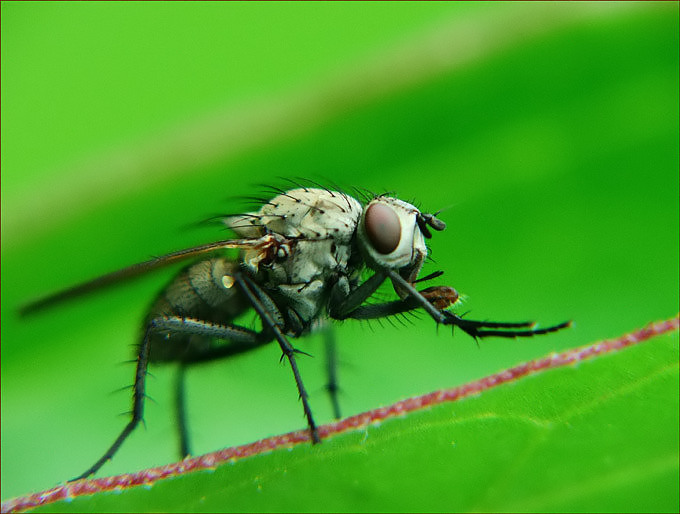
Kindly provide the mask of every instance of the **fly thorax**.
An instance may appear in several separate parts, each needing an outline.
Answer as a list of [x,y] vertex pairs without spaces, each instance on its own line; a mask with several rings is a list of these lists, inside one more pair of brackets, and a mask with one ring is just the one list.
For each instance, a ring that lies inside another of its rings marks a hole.
[[295,311],[305,323],[317,316],[327,299],[329,278],[348,271],[348,264],[351,258],[352,241],[362,213],[362,206],[357,200],[343,193],[313,188],[298,188],[280,194],[262,206],[261,210],[228,219],[228,224],[238,235],[250,238],[257,237],[261,241],[267,240],[266,245],[287,243],[289,251],[283,255],[275,254],[273,258],[266,257],[262,246],[243,252],[242,261],[266,288]]
[[229,218],[226,221],[227,226],[236,232],[239,236],[251,238],[273,233],[289,238],[321,239],[331,237],[340,242],[350,242],[362,213],[362,206],[357,200],[343,193],[313,188],[299,188],[282,193],[266,203],[257,211]]
[[322,308],[326,303],[329,291],[328,285],[332,279],[338,275],[344,275],[349,273],[348,262],[351,252],[350,244],[339,244],[334,238],[330,237],[325,239],[315,240],[307,240],[303,239],[296,241],[288,258],[281,260],[260,268],[260,275],[263,279],[264,284],[268,289],[284,299],[286,303],[294,309],[300,318],[306,322],[317,316]]

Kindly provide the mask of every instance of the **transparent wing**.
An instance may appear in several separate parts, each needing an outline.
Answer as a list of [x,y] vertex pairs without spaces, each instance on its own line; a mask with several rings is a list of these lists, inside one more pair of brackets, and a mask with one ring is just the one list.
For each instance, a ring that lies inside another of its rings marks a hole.
[[200,255],[224,249],[243,249],[256,247],[263,242],[260,238],[247,239],[227,240],[214,242],[185,249],[166,254],[149,260],[132,265],[49,295],[22,307],[19,312],[21,316],[31,314],[43,310],[63,301],[72,299],[112,285],[138,276],[165,266]]

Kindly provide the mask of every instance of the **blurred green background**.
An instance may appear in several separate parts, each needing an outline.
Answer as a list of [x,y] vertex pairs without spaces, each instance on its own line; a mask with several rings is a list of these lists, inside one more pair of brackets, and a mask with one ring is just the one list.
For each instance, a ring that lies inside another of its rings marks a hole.
[[[504,320],[576,321],[571,331],[523,341],[487,340],[478,345],[462,334],[436,328],[424,315],[411,326],[350,322],[338,324],[342,410],[349,415],[438,388],[451,387],[544,354],[616,335],[678,312],[678,4],[292,3],[2,3],[2,498],[46,488],[79,474],[104,452],[125,424],[130,392],[115,390],[132,383],[133,367],[119,364],[131,357],[145,309],[173,272],[168,270],[25,320],[16,316],[18,306],[41,295],[157,254],[225,237],[217,228],[189,226],[215,213],[234,211],[233,196],[259,194],[261,183],[286,186],[279,177],[327,178],[346,186],[391,191],[432,211],[440,209],[449,228],[431,240],[433,260],[424,271],[445,270],[441,280],[468,297],[459,310],[477,318]],[[290,370],[278,363],[279,350],[273,345],[236,359],[196,367],[188,373],[189,410],[194,452],[199,454],[305,426]],[[109,475],[166,463],[176,459],[172,405],[173,367],[155,367],[148,389],[146,428],[139,428],[100,474]],[[313,335],[297,345],[315,357],[299,359],[317,421],[330,422],[321,338]]]

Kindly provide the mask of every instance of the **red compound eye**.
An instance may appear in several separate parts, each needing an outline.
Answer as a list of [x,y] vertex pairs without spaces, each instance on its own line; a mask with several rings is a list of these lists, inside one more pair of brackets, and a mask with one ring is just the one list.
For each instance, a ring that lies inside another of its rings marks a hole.
[[367,209],[364,222],[366,233],[374,249],[381,254],[391,254],[397,247],[401,238],[401,227],[399,217],[391,207],[381,203],[374,203]]

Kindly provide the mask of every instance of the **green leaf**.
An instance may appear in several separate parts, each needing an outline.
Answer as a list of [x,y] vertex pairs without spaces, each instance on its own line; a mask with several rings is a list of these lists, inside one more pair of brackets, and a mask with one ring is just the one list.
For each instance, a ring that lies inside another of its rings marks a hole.
[[[543,371],[517,379],[511,377],[526,373],[526,365],[483,381],[481,394],[470,396],[457,390],[460,400],[413,408],[428,401],[413,399],[409,413],[327,437],[321,445],[302,444],[222,464],[210,471],[196,471],[157,482],[150,487],[139,486],[112,493],[104,492],[38,508],[35,512],[222,512],[245,511],[267,512],[300,511],[533,511],[670,512],[678,510],[678,340],[677,319],[671,332],[612,354],[615,345],[605,343],[537,362],[533,368]],[[611,352],[587,360],[580,359],[601,351]],[[620,339],[629,345],[634,336]]]
[[[108,394],[132,383],[133,368],[117,364],[131,358],[145,310],[173,272],[163,272],[26,320],[15,316],[19,306],[43,295],[158,254],[223,238],[213,227],[183,228],[214,214],[245,208],[225,197],[259,194],[258,182],[286,187],[280,177],[329,178],[343,186],[393,191],[440,214],[449,227],[430,241],[434,261],[423,272],[446,271],[437,282],[454,287],[467,298],[459,310],[477,318],[501,321],[539,320],[543,325],[574,319],[572,330],[523,341],[485,340],[478,346],[463,334],[438,329],[424,316],[409,325],[338,323],[342,414],[351,415],[417,395],[478,379],[523,361],[621,333],[677,313],[679,301],[678,4],[674,3],[325,3],[313,4],[203,3],[84,3],[2,2],[2,291],[1,486],[3,498],[49,488],[81,473],[104,452],[123,428],[130,401],[128,392]],[[273,345],[236,359],[193,367],[187,377],[189,418],[194,454],[200,454],[305,427],[289,367],[278,364],[280,353]],[[136,431],[100,473],[111,476],[176,460],[172,367],[156,366],[149,384],[144,428]],[[317,423],[330,422],[321,340],[314,335],[295,344],[316,357],[299,359]]]

